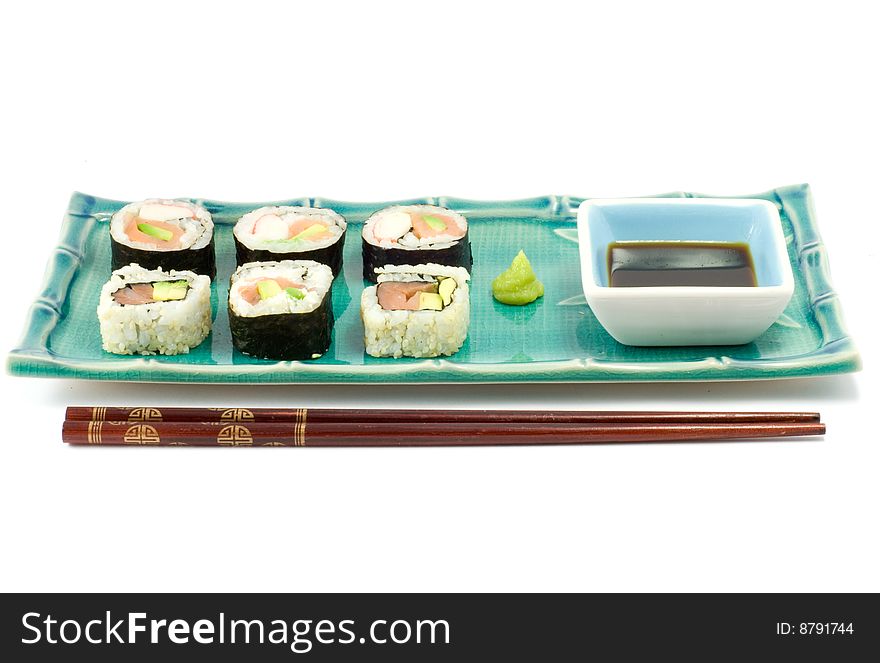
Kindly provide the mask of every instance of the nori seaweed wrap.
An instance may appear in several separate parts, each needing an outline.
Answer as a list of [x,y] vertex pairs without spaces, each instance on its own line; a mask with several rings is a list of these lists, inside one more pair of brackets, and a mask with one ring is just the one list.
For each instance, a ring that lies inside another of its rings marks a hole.
[[468,234],[468,223],[464,216],[446,208],[430,205],[390,206],[372,214],[365,223],[362,234],[363,278],[374,283],[378,278],[375,269],[389,265],[420,264],[432,263],[442,265],[463,267],[470,272],[473,263],[472,252]]
[[130,264],[135,263],[146,269],[187,270],[214,278],[216,272],[213,233],[214,227],[210,213],[202,206],[186,201],[151,199],[126,205],[112,216],[110,223],[111,251],[111,266],[113,271]]
[[329,267],[313,261],[293,261],[272,261],[249,263],[238,268],[230,280],[228,311],[233,344],[241,353],[264,359],[287,360],[316,359],[329,349],[334,319],[333,315],[331,289],[333,277]]

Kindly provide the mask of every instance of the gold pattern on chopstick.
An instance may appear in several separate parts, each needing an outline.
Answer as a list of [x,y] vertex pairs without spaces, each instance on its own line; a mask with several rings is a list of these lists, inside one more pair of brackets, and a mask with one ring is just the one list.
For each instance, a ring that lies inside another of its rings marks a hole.
[[233,424],[221,428],[217,436],[217,444],[233,446],[250,445],[254,442],[251,432],[247,427],[237,424]]
[[294,446],[305,446],[305,436],[307,409],[297,409],[295,413],[294,428],[294,437],[293,442]]
[[87,444],[102,444],[101,434],[104,421],[89,421],[87,429]]
[[97,422],[100,421],[104,421],[106,416],[106,412],[107,408],[105,407],[92,407],[92,420]]
[[150,407],[138,407],[131,410],[128,415],[128,422],[147,421],[162,421],[162,414],[159,409]]
[[254,421],[254,416],[251,410],[243,408],[232,408],[224,410],[221,415],[220,419],[224,421],[232,421],[237,422],[250,421]]
[[160,437],[158,432],[154,427],[147,424],[137,424],[129,427],[126,431],[123,437],[123,443],[128,444],[147,445],[160,443]]

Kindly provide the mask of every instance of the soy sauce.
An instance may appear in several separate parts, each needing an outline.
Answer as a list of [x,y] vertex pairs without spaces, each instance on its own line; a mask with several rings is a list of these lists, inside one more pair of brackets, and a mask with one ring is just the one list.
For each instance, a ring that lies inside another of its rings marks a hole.
[[620,241],[609,244],[607,256],[610,287],[691,286],[754,287],[758,285],[754,264],[748,244],[728,242],[629,241]]

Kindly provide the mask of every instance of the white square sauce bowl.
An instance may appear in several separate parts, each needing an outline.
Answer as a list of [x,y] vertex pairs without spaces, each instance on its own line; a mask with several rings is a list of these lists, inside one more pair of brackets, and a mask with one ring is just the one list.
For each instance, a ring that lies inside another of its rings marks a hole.
[[[793,293],[794,281],[780,218],[776,207],[768,201],[753,199],[598,199],[585,201],[579,206],[577,220],[583,290],[589,305],[603,327],[621,344],[640,346],[722,345],[744,344],[752,341],[768,329],[783,312]],[[708,242],[741,243],[748,245],[755,269],[757,286],[656,286],[610,287],[609,246],[615,242]]]

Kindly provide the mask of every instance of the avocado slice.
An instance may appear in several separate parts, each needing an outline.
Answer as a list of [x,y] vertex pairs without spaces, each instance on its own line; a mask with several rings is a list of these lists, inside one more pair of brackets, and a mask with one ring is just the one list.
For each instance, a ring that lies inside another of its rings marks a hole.
[[188,281],[167,281],[165,282],[157,282],[153,284],[153,301],[166,301],[181,300],[185,298],[188,290]]
[[314,236],[327,230],[326,226],[317,223],[308,227],[290,239],[293,240],[305,240],[310,239]]
[[173,235],[171,231],[158,227],[148,223],[137,223],[137,229],[145,234],[163,241],[168,241],[172,239]]
[[443,231],[447,229],[447,225],[441,218],[431,215],[426,215],[422,217],[426,223],[434,230],[439,231]]
[[301,289],[293,287],[289,287],[285,289],[285,290],[288,295],[292,298],[298,300],[304,299],[305,293]]
[[452,294],[458,286],[453,278],[444,278],[439,284],[438,291],[444,305],[447,306],[451,304],[452,298]]
[[261,300],[266,300],[282,292],[282,289],[276,280],[271,279],[267,279],[257,283],[257,290]]
[[439,294],[425,292],[421,292],[419,299],[419,310],[434,310],[439,311],[443,309],[443,300]]

